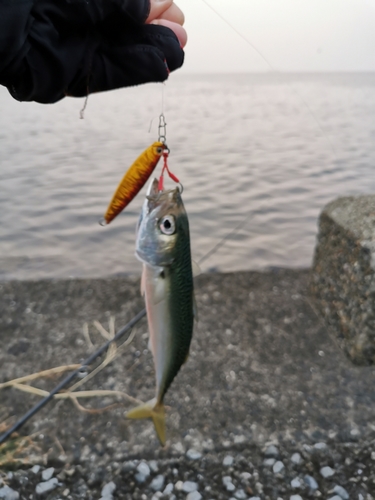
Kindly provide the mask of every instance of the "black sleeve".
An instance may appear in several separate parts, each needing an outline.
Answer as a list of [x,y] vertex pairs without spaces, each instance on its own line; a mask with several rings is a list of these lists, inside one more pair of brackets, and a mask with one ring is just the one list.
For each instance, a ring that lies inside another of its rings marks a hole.
[[19,101],[55,102],[67,95],[75,96],[153,81],[164,81],[170,72],[182,65],[184,55],[177,38],[172,31],[162,26],[144,25],[149,12],[149,0],[0,0],[0,83],[6,86],[13,97]]

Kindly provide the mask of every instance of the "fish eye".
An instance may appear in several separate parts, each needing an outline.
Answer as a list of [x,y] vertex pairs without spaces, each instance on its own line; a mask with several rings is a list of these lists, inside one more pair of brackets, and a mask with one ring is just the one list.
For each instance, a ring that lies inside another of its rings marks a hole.
[[175,220],[174,216],[170,215],[167,215],[160,220],[159,226],[162,233],[167,235],[171,235],[175,233]]
[[160,154],[163,152],[163,148],[161,147],[157,147],[156,150],[157,153]]

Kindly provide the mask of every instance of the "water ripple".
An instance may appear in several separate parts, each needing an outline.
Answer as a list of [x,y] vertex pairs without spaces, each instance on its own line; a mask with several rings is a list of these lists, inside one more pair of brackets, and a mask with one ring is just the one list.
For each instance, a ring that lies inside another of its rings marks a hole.
[[[310,265],[317,231],[317,218],[324,204],[338,196],[375,192],[374,166],[375,162],[375,76],[370,74],[306,75],[265,75],[172,76],[165,89],[165,112],[168,123],[168,143],[171,148],[170,167],[184,183],[184,198],[190,220],[193,254],[197,260],[242,222],[242,226],[203,266],[203,270],[261,269],[280,266],[300,267]],[[100,227],[98,223],[123,173],[142,150],[156,139],[162,87],[155,84],[90,97],[84,121],[78,119],[82,101],[68,99],[53,106],[14,102],[4,90],[0,91],[0,152],[1,174],[0,206],[2,217],[0,232],[0,279],[66,278],[70,276],[93,277],[114,274],[140,272],[141,266],[134,256],[135,227],[145,191],[108,227]],[[298,96],[302,96],[318,119],[318,124]],[[153,117],[152,132],[147,132]]]

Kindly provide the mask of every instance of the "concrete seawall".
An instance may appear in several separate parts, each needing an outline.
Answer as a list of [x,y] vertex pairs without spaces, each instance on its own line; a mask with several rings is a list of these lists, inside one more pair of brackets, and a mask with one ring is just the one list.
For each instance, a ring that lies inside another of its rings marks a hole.
[[375,360],[375,196],[365,196],[340,198],[328,204],[321,213],[319,224],[319,232],[313,266],[311,291],[320,312],[330,326],[341,347],[353,362],[360,365],[374,364]]

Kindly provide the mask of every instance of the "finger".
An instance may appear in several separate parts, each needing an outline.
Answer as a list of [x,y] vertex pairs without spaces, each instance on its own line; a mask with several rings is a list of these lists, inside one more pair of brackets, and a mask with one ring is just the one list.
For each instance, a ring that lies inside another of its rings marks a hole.
[[164,12],[170,8],[173,3],[173,0],[150,0],[150,12],[148,18],[146,19],[146,23],[149,23],[155,19],[159,18]]
[[170,29],[174,32],[178,39],[182,48],[184,48],[187,42],[187,33],[185,29],[179,24],[163,19],[159,19],[152,21],[151,24],[160,25],[160,26],[164,26]]
[[175,4],[173,3],[170,7],[159,16],[159,19],[164,19],[178,24],[183,25],[185,20],[184,15],[180,8]]

